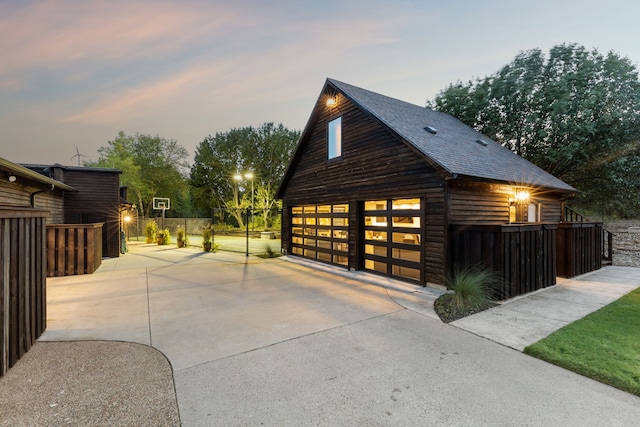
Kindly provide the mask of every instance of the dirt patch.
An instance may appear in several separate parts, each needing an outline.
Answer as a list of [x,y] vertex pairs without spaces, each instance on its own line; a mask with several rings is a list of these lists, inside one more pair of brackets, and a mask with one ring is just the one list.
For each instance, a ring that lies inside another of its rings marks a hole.
[[80,342],[37,342],[0,381],[0,426],[107,426],[180,426],[171,365],[159,351],[147,346],[131,343],[95,341]]

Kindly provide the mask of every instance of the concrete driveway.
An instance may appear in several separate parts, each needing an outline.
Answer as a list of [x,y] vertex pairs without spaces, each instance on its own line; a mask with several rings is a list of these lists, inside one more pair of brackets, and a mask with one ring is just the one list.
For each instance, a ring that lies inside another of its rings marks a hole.
[[180,415],[183,426],[284,425],[368,425],[635,425],[640,417],[640,399],[531,357],[438,320],[431,306],[436,295],[417,287],[386,280],[376,284],[361,280],[364,276],[346,277],[279,259],[264,260],[225,253],[207,254],[194,249],[178,249],[151,245],[133,245],[130,253],[118,259],[107,260],[95,275],[49,279],[48,284],[48,328],[40,340],[122,340],[150,345],[164,353],[172,364]]

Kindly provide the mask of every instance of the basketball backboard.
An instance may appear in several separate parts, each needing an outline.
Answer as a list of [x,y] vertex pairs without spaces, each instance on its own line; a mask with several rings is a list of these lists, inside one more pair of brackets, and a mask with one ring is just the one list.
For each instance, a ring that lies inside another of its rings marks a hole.
[[170,208],[170,198],[166,198],[154,197],[153,200],[153,209],[156,210],[169,210]]

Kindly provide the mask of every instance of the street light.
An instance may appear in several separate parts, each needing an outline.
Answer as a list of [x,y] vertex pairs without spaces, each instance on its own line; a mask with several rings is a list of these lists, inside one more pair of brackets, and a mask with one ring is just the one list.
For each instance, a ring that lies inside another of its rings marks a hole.
[[255,230],[254,209],[254,176],[252,172],[248,172],[244,174],[245,178],[251,181],[251,208],[252,228],[252,236],[255,237]]
[[242,175],[240,173],[236,173],[233,178],[236,184],[244,179],[251,181],[251,207],[252,229],[252,233],[255,237],[255,231],[254,208],[254,176],[253,172],[247,172]]

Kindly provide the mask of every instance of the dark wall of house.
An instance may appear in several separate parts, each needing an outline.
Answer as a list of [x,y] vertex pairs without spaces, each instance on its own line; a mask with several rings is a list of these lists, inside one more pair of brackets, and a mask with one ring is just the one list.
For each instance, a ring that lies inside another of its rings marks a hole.
[[78,193],[65,193],[65,223],[70,224],[104,223],[103,230],[103,256],[110,257],[119,257],[120,228],[119,200],[119,173],[111,171],[80,170],[76,169],[64,169],[62,173],[61,181],[79,191]]
[[[410,197],[423,197],[426,203],[425,252],[425,263],[426,281],[441,284],[444,279],[446,244],[446,225],[443,181],[434,168],[412,149],[363,111],[355,107],[341,95],[338,106],[330,110],[319,100],[314,113],[316,118],[301,144],[291,165],[289,180],[282,193],[284,206],[283,215],[283,249],[289,250],[290,236],[288,226],[290,220],[288,208],[297,205],[327,203],[350,203],[350,241],[356,235],[356,245],[360,245],[360,231],[355,228],[358,205],[360,201]],[[342,154],[340,158],[328,160],[327,147],[327,122],[342,115]],[[355,248],[351,245],[350,268],[357,268],[359,260],[355,259]]]
[[[47,185],[37,183],[20,178],[13,183],[4,180],[0,180],[0,192],[2,196],[0,201],[0,205],[5,206],[10,206],[31,207],[31,194],[43,190],[47,190]],[[64,201],[62,191],[56,190],[39,193],[35,195],[35,208],[47,210],[46,223],[59,223],[63,222],[63,217]]]
[[[448,194],[449,220],[451,224],[503,224],[509,222],[509,200],[513,195],[513,187],[508,185],[466,181],[458,181],[450,180],[448,184]],[[547,223],[560,223],[562,216],[562,203],[560,194],[548,193],[537,193],[532,189],[531,194],[532,202],[541,204],[540,222]]]
[[[104,223],[102,230],[102,255],[108,257],[119,257],[120,231],[120,217],[119,212],[120,200],[119,171],[110,169],[103,170],[94,168],[71,168],[57,165],[49,166],[29,165],[30,168],[44,175],[64,183],[74,188],[78,192],[65,192],[63,196],[63,213],[57,214],[55,223],[74,224]],[[47,196],[43,196],[44,193],[36,197],[36,203],[47,203]]]

